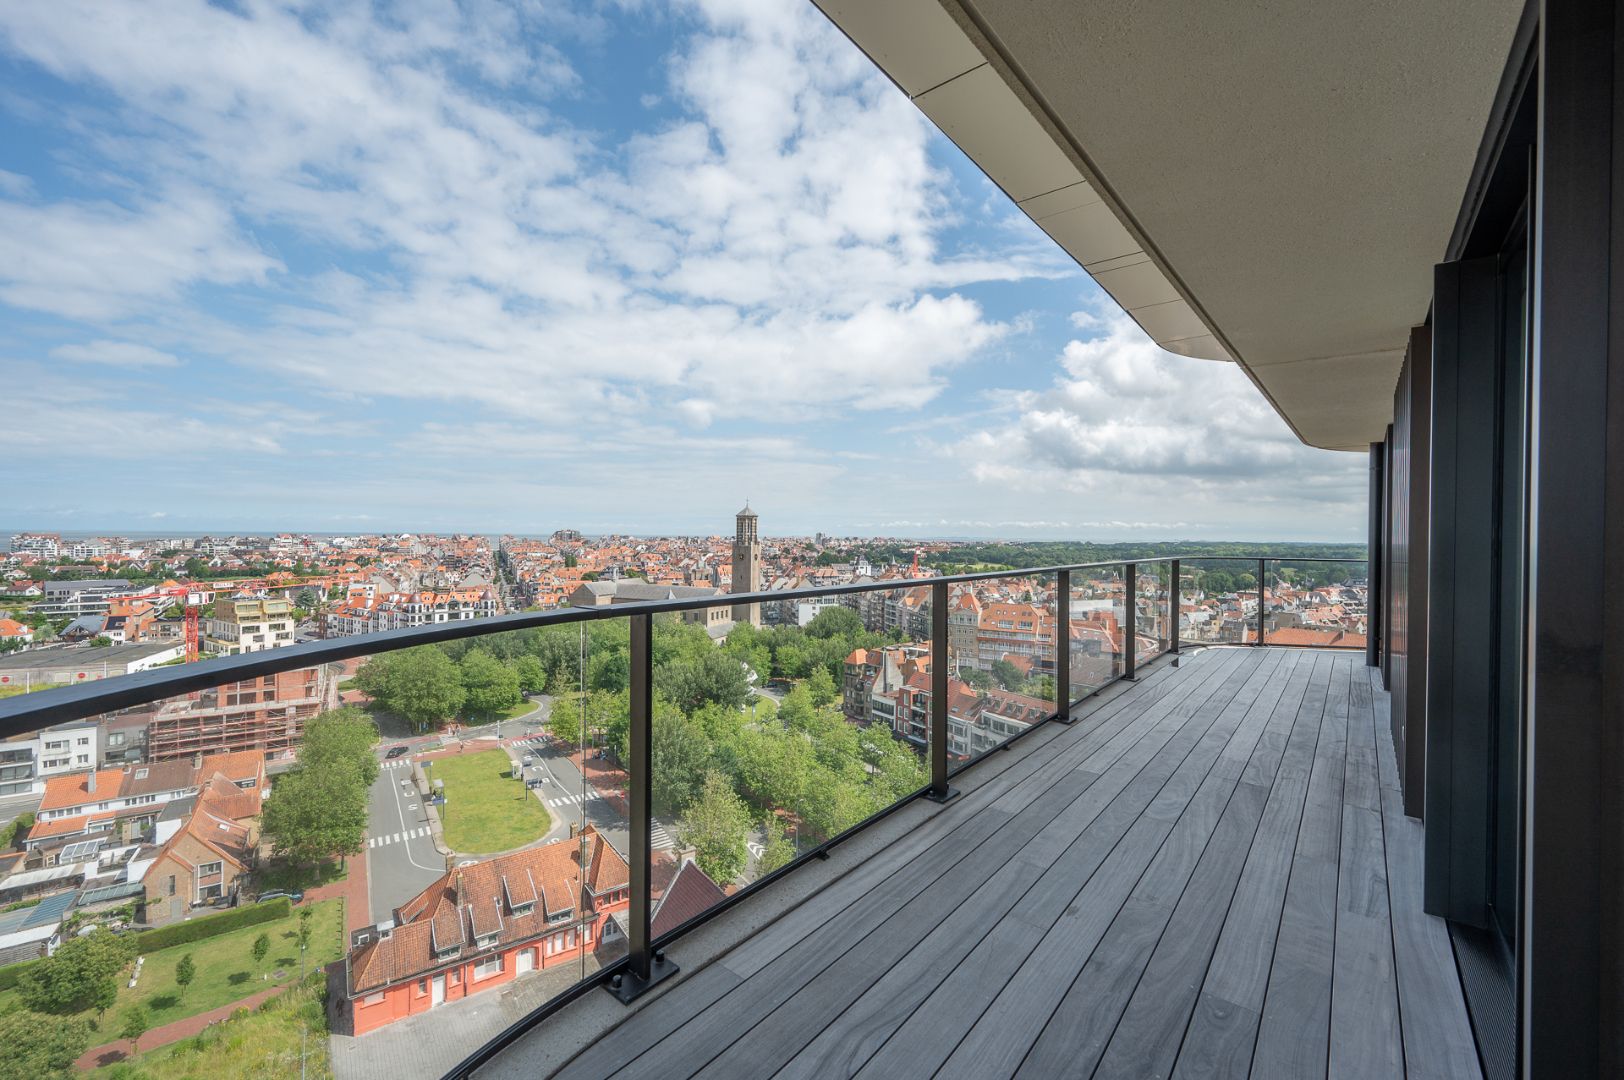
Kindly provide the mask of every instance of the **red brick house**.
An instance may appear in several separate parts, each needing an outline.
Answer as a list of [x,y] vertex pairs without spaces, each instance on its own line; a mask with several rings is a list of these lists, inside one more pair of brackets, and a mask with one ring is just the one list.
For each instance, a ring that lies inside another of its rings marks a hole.
[[195,807],[183,825],[167,838],[141,878],[144,889],[146,920],[157,925],[183,918],[196,907],[225,902],[237,892],[243,877],[255,866],[261,799],[257,791],[240,788],[219,771],[203,786]]
[[394,926],[354,948],[348,956],[341,1020],[357,1036],[449,1001],[506,984],[528,972],[569,962],[599,945],[612,913],[629,907],[629,872],[624,858],[590,825],[579,838],[533,847],[452,870],[395,911]]

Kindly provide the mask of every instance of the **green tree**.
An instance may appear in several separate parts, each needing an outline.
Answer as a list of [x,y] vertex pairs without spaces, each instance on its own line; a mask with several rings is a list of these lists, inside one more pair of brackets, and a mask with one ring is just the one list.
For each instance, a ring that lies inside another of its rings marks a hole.
[[813,638],[838,638],[847,639],[857,637],[865,631],[860,617],[853,609],[843,606],[829,606],[823,608],[805,627],[806,634]]
[[517,670],[496,659],[483,649],[476,648],[471,650],[461,660],[460,671],[465,697],[464,707],[470,715],[480,717],[493,717],[521,701],[520,679]]
[[271,943],[269,935],[261,932],[255,939],[252,946],[252,955],[256,966],[262,964],[269,950]]
[[174,978],[183,995],[186,988],[194,981],[196,974],[196,966],[191,952],[183,955],[177,965]]
[[370,659],[357,673],[357,686],[385,708],[407,720],[420,732],[439,727],[456,715],[463,707],[465,695],[459,669],[445,652],[433,646],[421,646]]
[[830,704],[840,696],[834,681],[827,668],[819,665],[805,683],[813,705],[820,708]]
[[714,703],[733,709],[739,708],[749,696],[748,676],[740,659],[706,644],[706,651],[695,659],[674,661],[660,665],[655,672],[655,687],[685,711],[690,712],[707,703]]
[[116,998],[120,973],[134,958],[134,942],[103,930],[97,930],[85,936],[71,938],[57,949],[56,953],[23,973],[19,979],[20,996],[28,1009],[41,1013],[68,1014],[94,1009],[99,1013],[112,1006]]
[[656,701],[651,728],[651,795],[655,814],[670,816],[680,816],[700,794],[701,787],[708,775],[711,747],[703,729],[680,710],[661,699]]
[[794,848],[786,828],[777,815],[773,814],[768,817],[765,826],[766,834],[763,853],[758,862],[758,873],[763,876],[790,862],[794,856]]
[[303,768],[345,770],[351,772],[362,787],[369,786],[377,777],[379,765],[373,751],[379,737],[376,725],[370,716],[362,710],[354,707],[342,707],[318,714],[307,722],[298,752],[298,763]]
[[695,849],[695,861],[706,874],[719,884],[724,885],[734,880],[745,868],[748,855],[747,842],[751,818],[746,806],[733,790],[727,777],[714,769],[707,774],[698,798],[690,805],[679,826],[679,836],[682,843]]
[[125,1012],[119,1031],[121,1037],[130,1040],[133,1053],[138,1054],[140,1039],[151,1029],[151,1015],[144,1006],[136,1005],[131,1007]]
[[991,664],[991,674],[994,681],[1005,690],[1016,691],[1025,684],[1025,677],[1019,668],[1009,660],[1000,658]]
[[16,1010],[0,1016],[0,1046],[5,1048],[0,1057],[0,1080],[48,1080],[75,1076],[74,1063],[90,1046],[91,1026],[87,1019],[65,1018],[46,1019],[27,1010]]
[[360,784],[354,774],[342,769],[299,767],[281,778],[264,804],[261,819],[263,837],[269,840],[274,853],[297,865],[305,865],[333,855],[346,856],[360,853],[367,824],[367,786]]
[[524,654],[517,657],[514,662],[514,670],[518,678],[521,693],[534,694],[543,692],[547,686],[548,673],[539,658],[530,654]]
[[579,745],[581,737],[580,707],[576,701],[560,699],[554,702],[549,714],[547,726],[554,738],[571,746]]

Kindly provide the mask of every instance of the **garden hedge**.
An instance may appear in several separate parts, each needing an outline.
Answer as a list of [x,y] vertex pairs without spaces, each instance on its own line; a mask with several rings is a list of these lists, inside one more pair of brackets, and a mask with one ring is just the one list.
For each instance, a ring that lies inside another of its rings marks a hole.
[[42,962],[40,958],[11,964],[0,968],[0,991],[12,989],[17,985],[19,977],[28,970]]
[[141,932],[136,937],[137,953],[146,954],[177,945],[195,942],[245,927],[278,920],[291,916],[291,900],[283,897],[268,902],[245,905],[218,915],[209,916]]

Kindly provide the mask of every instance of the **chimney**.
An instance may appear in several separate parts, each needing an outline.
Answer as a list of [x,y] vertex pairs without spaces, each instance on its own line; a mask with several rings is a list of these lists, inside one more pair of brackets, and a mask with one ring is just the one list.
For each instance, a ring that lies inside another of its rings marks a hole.
[[202,768],[203,760],[203,755],[201,751],[194,752],[193,765],[194,770],[199,770]]
[[96,792],[97,771],[92,769],[88,774],[86,783],[87,787],[87,792],[93,794]]

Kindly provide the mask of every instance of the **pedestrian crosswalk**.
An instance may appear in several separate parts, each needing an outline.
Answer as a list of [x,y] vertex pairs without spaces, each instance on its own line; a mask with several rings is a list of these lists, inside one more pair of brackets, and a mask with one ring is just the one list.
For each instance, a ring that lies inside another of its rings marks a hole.
[[590,796],[584,799],[579,795],[568,794],[546,799],[546,805],[553,808],[582,803],[596,797],[597,796]]
[[660,822],[654,821],[651,826],[650,834],[652,846],[656,850],[673,850],[676,846],[675,840]]
[[386,834],[368,838],[368,847],[374,848],[402,842],[410,839],[429,835],[430,829],[426,825],[390,834]]
[[405,769],[410,769],[412,762],[407,758],[403,757],[392,760],[381,761],[380,768],[384,770]]

